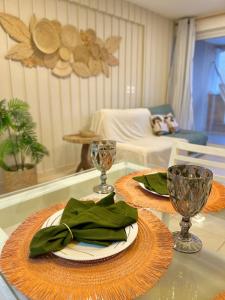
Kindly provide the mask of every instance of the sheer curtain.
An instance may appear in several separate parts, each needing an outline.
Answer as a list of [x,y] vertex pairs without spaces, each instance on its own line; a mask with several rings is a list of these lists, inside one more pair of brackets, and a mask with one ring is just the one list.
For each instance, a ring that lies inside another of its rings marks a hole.
[[192,97],[192,81],[193,61],[195,42],[195,23],[194,19],[184,18],[186,19],[179,20],[178,24],[174,50],[171,69],[168,88],[168,101],[171,105],[179,122],[180,127],[187,129],[192,129],[193,125],[193,110],[192,106],[193,102]]

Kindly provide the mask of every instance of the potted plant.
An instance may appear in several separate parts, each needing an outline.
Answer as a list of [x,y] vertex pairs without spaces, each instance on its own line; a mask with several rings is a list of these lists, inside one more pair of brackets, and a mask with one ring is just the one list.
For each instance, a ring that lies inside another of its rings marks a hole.
[[37,177],[36,166],[42,159],[46,155],[48,155],[48,151],[45,146],[44,146],[38,142],[35,130],[36,124],[33,122],[31,114],[29,112],[29,105],[24,101],[17,99],[12,99],[8,101],[4,100],[0,100],[0,166],[4,171],[4,188],[5,192],[11,191],[26,187],[37,183]]

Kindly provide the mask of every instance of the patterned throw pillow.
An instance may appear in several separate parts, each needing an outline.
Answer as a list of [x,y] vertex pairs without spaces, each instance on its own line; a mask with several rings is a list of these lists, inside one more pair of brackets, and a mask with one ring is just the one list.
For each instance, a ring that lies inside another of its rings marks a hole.
[[172,113],[170,113],[164,116],[165,123],[166,122],[169,129],[170,134],[171,133],[180,131],[179,130],[179,126],[175,118]]
[[164,115],[152,115],[151,118],[151,124],[153,131],[153,133],[160,136],[160,135],[164,135],[169,133],[169,129],[167,123],[165,121]]

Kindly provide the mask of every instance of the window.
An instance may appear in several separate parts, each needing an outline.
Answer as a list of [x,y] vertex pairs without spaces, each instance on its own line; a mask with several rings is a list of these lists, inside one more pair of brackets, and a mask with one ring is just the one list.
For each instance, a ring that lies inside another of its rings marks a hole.
[[209,143],[216,144],[225,144],[225,36],[220,38],[216,38],[198,41],[196,43],[194,59],[193,86],[193,105],[195,129],[198,130],[207,132],[209,136]]

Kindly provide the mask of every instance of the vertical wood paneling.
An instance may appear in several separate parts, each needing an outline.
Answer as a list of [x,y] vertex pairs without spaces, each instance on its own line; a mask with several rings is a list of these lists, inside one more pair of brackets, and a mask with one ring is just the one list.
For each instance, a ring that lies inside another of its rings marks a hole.
[[[162,31],[160,43],[162,44],[163,42],[167,43],[167,47],[164,48],[163,47],[161,52],[162,62],[165,66],[165,70],[161,78],[162,82],[166,82],[169,75],[169,66],[167,63],[167,61],[171,58],[167,56],[172,54],[171,53],[170,42],[173,38],[172,31],[172,24],[168,24],[167,20],[162,19]],[[160,97],[159,100],[160,100],[162,96],[162,94],[165,95],[167,94],[167,85],[163,85],[162,88],[161,95],[158,96]]]
[[[23,74],[23,70],[20,65],[16,62],[12,61],[9,61],[10,72],[12,92],[12,96],[17,98],[24,99],[25,95],[24,91]],[[14,15],[19,15],[19,4],[17,0],[7,1],[5,0],[4,3],[5,10]],[[7,44],[8,48],[12,47],[15,43],[8,35],[7,40]]]
[[[73,130],[72,128],[72,133],[76,133],[80,130],[81,118],[81,113],[80,88],[80,83],[81,79],[78,77],[74,75],[73,74],[70,78],[71,98],[72,120]],[[77,5],[69,5],[68,19],[69,23],[73,25],[78,28],[80,27],[79,24],[79,9]],[[80,145],[72,144],[69,146],[72,147],[73,159],[70,163],[71,164],[75,163],[78,164],[80,157]]]
[[[25,78],[27,89],[27,95],[28,99],[27,100],[30,105],[30,109],[33,116],[35,122],[36,122],[37,126],[36,131],[37,129],[37,135],[40,141],[43,143],[42,133],[42,129],[44,126],[41,121],[40,100],[39,86],[38,79],[38,69],[32,69],[31,73],[27,72],[30,70],[26,70],[25,74]],[[36,13],[35,8],[36,10],[36,2],[37,1],[33,0],[29,2],[31,2],[31,8],[32,10],[31,15],[35,14]],[[38,165],[38,171],[43,173],[45,170],[44,162],[42,162],[42,163]]]
[[119,17],[123,16],[122,15],[122,4],[123,0],[116,0],[114,1],[115,5],[115,15]]
[[[119,67],[115,67],[117,68],[112,68],[111,75],[111,82],[112,86],[111,93],[111,98],[112,108],[116,108],[119,107],[119,101],[118,92],[120,83],[119,82]],[[112,35],[114,36],[118,36],[120,35],[119,26],[119,19],[114,17],[112,19]],[[118,51],[114,54],[117,58],[119,54],[119,51]]]
[[114,6],[115,2],[110,0],[106,0],[106,12],[110,14],[113,14],[114,16],[115,12],[114,9],[115,11],[115,4]]
[[121,15],[124,19],[129,20],[129,5],[132,5],[126,1],[122,1],[122,13]]
[[118,54],[119,62],[119,85],[118,89],[119,93],[118,94],[119,104],[119,108],[123,108],[125,107],[126,83],[125,81],[126,77],[126,41],[125,43],[126,35],[126,25],[125,21],[121,19],[120,21],[119,19],[119,24],[120,36],[123,37],[119,49],[119,56]]
[[[110,75],[108,78],[104,76],[104,107],[106,108],[110,108],[112,107],[111,94],[111,81],[112,71],[110,67]],[[107,15],[104,15],[104,37],[105,41],[110,35],[111,37],[111,31],[112,33],[111,26],[111,17]]]
[[31,112],[37,125],[37,133],[41,142],[46,145],[50,152],[50,156],[44,159],[43,163],[39,166],[39,173],[52,173],[78,163],[80,152],[80,146],[67,143],[62,140],[63,135],[68,133],[77,132],[82,128],[87,127],[92,113],[101,108],[120,108],[148,106],[165,101],[170,53],[172,41],[172,22],[155,14],[123,0],[9,0],[0,0],[0,10],[19,16],[27,25],[33,12],[39,18],[46,17],[50,19],[58,19],[63,24],[72,24],[79,29],[94,28],[98,36],[104,39],[112,35],[120,35],[122,39],[119,50],[115,54],[119,59],[119,67],[110,68],[110,77],[106,78],[102,74],[95,78],[83,79],[73,74],[70,78],[62,79],[52,76],[51,71],[44,68],[31,69],[25,68],[17,62],[8,61],[3,58],[7,51],[15,42],[0,29],[0,87],[0,98],[18,97],[27,101],[30,105]]
[[[52,147],[54,168],[55,168],[60,165],[65,163],[62,158],[60,160],[61,154],[59,150],[58,152],[57,145],[62,142],[61,141],[62,133],[62,127],[63,125],[60,111],[59,110],[60,104],[59,81],[55,76],[53,80],[50,72],[48,72],[47,77],[48,75],[48,80],[49,102],[50,114],[49,116],[51,124],[52,137],[52,141],[53,145]],[[57,19],[57,7],[54,0],[45,0],[45,15],[50,19]]]
[[142,9],[140,7],[136,6],[135,7],[135,16],[133,17],[135,17],[134,21],[140,24],[142,24],[141,13],[142,13]]
[[103,12],[106,11],[106,0],[98,0],[98,9]]
[[130,22],[126,22],[126,38],[125,43],[126,47],[125,54],[125,107],[131,107],[130,103],[131,89],[131,73],[132,69],[131,64],[131,57],[132,51],[129,50],[131,50],[133,45],[131,45],[132,40],[132,33],[131,28],[132,30],[132,25]]
[[89,0],[88,6],[95,9],[98,9],[98,0]]
[[[96,101],[97,103],[96,94],[96,77],[92,77],[88,79],[89,89],[89,103],[88,101],[89,109],[89,114],[91,115],[95,112],[96,108]],[[96,12],[92,10],[88,9],[88,13],[87,20],[88,20],[87,27],[96,30]]]
[[[70,82],[71,81],[66,78],[64,78],[59,80],[60,86],[60,96],[61,100],[60,102],[62,119],[63,131],[63,135],[72,133],[72,126],[71,105],[71,95]],[[65,1],[58,1],[57,10],[57,17],[63,26],[64,25],[68,24],[68,6],[67,8],[68,3]],[[62,136],[61,138],[61,142],[63,147],[65,164],[68,166],[73,159],[73,152],[71,148],[71,144],[64,142],[62,142]]]
[[[12,97],[11,77],[10,70],[10,65],[9,63],[4,57],[8,49],[7,46],[8,42],[8,38],[4,31],[2,30],[0,30],[0,46],[1,44],[0,51],[0,58],[1,56],[0,63],[0,67],[1,71],[0,74],[0,78],[1,96],[0,98],[8,98]],[[0,10],[3,11],[5,10],[4,0],[0,0]]]
[[137,63],[138,69],[137,67],[136,86],[136,95],[135,93],[137,104],[139,107],[142,106],[143,102],[143,96],[144,91],[143,84],[144,74],[142,66],[144,66],[144,57],[143,53],[144,41],[144,32],[142,26],[140,26],[138,27],[137,38]]
[[[29,24],[29,18],[32,10],[31,9],[31,2],[27,0],[26,0],[22,3],[22,1],[20,0],[18,2],[18,14],[21,19],[24,20],[25,23]],[[27,93],[26,78],[26,74],[28,70],[24,70],[26,69],[24,67],[22,71],[23,75],[23,80],[24,97],[23,99],[28,102]],[[23,8],[22,4],[25,4],[25,8],[23,10]]]
[[[49,70],[45,68],[39,67],[37,69],[37,86],[38,92],[39,114],[39,121],[41,125],[41,142],[49,149],[50,155],[43,160],[43,166],[44,170],[48,171],[54,168],[53,142],[52,137],[52,127],[50,115],[51,115],[50,98],[51,97],[48,82],[48,76]],[[45,0],[35,0],[34,3],[34,12],[38,17],[42,16],[46,16]]]
[[137,51],[138,39],[138,26],[135,24],[131,24],[131,46],[132,52],[131,50],[130,69],[131,73],[130,88],[130,107],[134,107],[133,108],[137,105],[137,101],[136,88],[136,82],[137,70],[141,67],[142,69],[142,65],[138,65]]
[[[151,50],[151,62],[155,62],[160,56],[158,54],[161,50],[162,49],[158,49],[159,38],[161,38],[158,35],[158,27],[160,27],[160,22],[157,22],[156,17],[156,16],[153,12],[152,15],[152,28],[154,29],[152,32],[152,41],[154,41],[155,45],[155,47],[152,47]],[[153,100],[153,106],[155,102],[159,92],[161,91],[152,87],[156,86],[156,81],[158,78],[159,74],[157,71],[157,65],[153,63],[151,63],[151,98],[155,100]]]
[[[96,80],[97,82],[96,90],[97,94],[97,103],[96,110],[98,110],[104,107],[104,75],[100,75],[102,76],[98,76]],[[98,37],[102,39],[104,39],[104,35],[103,26],[104,26],[103,19],[103,14],[99,12],[96,12],[96,32],[98,33]]]
[[[24,99],[29,105],[30,107],[30,111],[36,124],[36,130],[38,138],[41,139],[41,127],[39,109],[39,94],[37,91],[37,72],[38,71],[33,68],[23,68],[24,82],[24,87],[25,91],[24,94],[26,95]],[[33,13],[33,2],[29,0],[20,0],[19,3],[20,13],[19,15],[23,21],[27,24],[29,24],[29,22],[30,18]],[[43,172],[43,164],[39,164],[39,170]]]
[[89,4],[89,0],[79,0],[80,4],[83,5],[88,6]]
[[[80,124],[81,115],[80,112],[80,78],[76,76],[72,76],[70,77],[71,85],[71,101],[72,105],[73,125],[73,132],[77,132],[79,130]],[[70,5],[69,8],[68,18],[69,20],[69,24],[71,24],[78,28],[79,28],[79,20],[78,16],[79,12],[79,9],[77,5]]]
[[[142,10],[142,20],[147,24],[144,28],[145,34],[144,32],[143,51],[144,52],[143,59],[143,65],[146,66],[143,71],[143,80],[142,84],[143,94],[142,104],[143,106],[147,106],[149,101],[149,99],[154,99],[152,93],[152,68],[154,67],[152,61],[152,49],[155,48],[151,45],[154,43],[153,36],[154,27],[153,26],[152,13]],[[158,64],[161,62],[157,62]]]
[[129,3],[129,20],[135,22],[135,10],[136,6],[132,4]]
[[[81,128],[84,128],[88,121],[89,117],[89,79],[85,78],[85,79],[80,80],[80,91],[81,111],[81,115],[82,117],[80,122]],[[88,11],[86,8],[82,7],[80,7],[79,10],[79,27],[84,30],[87,29],[88,21],[87,22]]]

